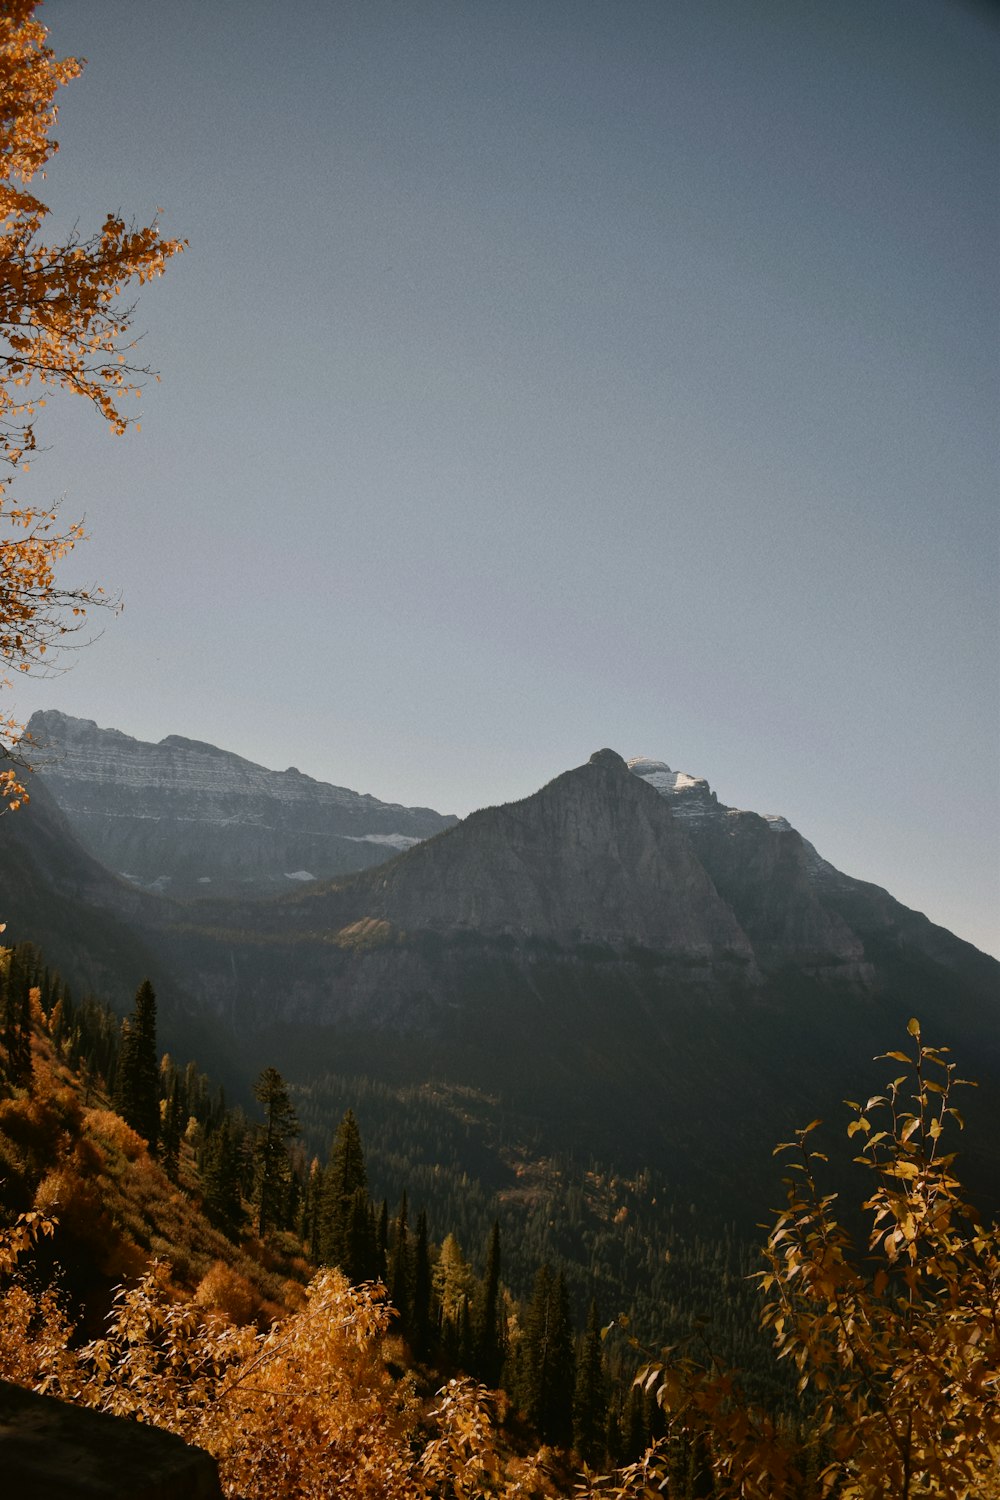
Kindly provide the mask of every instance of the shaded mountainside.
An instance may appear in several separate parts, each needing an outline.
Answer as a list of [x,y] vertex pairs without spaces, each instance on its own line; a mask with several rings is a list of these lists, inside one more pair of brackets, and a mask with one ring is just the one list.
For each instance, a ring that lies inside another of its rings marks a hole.
[[85,847],[110,869],[138,884],[187,898],[220,893],[266,895],[306,882],[366,868],[454,824],[456,819],[425,808],[408,808],[314,780],[292,767],[283,772],[272,771],[211,745],[171,735],[155,745],[53,710],[33,714],[28,726],[32,761],[44,774],[49,789]]
[[[908,1016],[919,1013],[927,1035],[975,1062],[985,1119],[995,1109],[1000,1071],[1000,965],[877,889],[834,872],[786,823],[724,808],[701,782],[695,815],[611,751],[602,751],[522,802],[484,810],[378,868],[267,902],[210,900],[186,905],[142,895],[91,865],[72,882],[39,874],[15,936],[34,937],[33,916],[58,929],[70,898],[95,916],[74,918],[76,937],[105,921],[136,943],[212,1028],[234,1083],[270,1063],[301,1084],[329,1072],[378,1079],[396,1087],[435,1080],[488,1093],[508,1126],[544,1147],[663,1172],[692,1201],[728,1203],[734,1212],[759,1215],[774,1142],[817,1113],[837,1118],[843,1094],[862,1088],[868,1059],[897,1044]],[[36,849],[39,870],[67,859],[66,829],[50,826]],[[0,862],[27,833],[28,816],[14,841],[0,823]],[[988,1129],[981,1177],[997,1165]]]
[[7,926],[1,940],[6,946],[29,941],[43,949],[54,967],[63,972],[78,997],[90,993],[104,997],[122,1014],[130,1006],[137,985],[145,976],[156,975],[165,1046],[182,1053],[196,1052],[206,1066],[223,1066],[218,1026],[206,1021],[203,1008],[194,1001],[172,970],[161,949],[147,937],[172,906],[161,897],[143,892],[112,874],[84,848],[40,777],[30,777],[30,802],[18,812],[0,817],[0,921]]

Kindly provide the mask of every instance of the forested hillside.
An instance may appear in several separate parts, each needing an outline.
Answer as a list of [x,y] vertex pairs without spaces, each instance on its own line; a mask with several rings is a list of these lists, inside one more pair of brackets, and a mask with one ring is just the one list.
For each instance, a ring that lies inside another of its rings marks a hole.
[[[999,1338],[991,1310],[1000,1280],[997,1238],[965,1203],[939,1142],[957,1123],[955,1067],[911,1026],[911,1050],[888,1055],[900,1073],[886,1094],[853,1106],[849,1134],[873,1178],[875,1270],[858,1255],[818,1183],[827,1155],[812,1149],[815,1124],[796,1134],[788,1207],[773,1226],[762,1259],[732,1241],[705,1238],[674,1204],[659,1213],[655,1183],[609,1179],[596,1169],[568,1184],[556,1162],[512,1163],[493,1193],[458,1170],[453,1136],[476,1125],[434,1099],[410,1099],[416,1137],[433,1138],[441,1181],[432,1185],[395,1139],[384,1089],[356,1088],[356,1107],[376,1122],[378,1171],[401,1174],[398,1203],[378,1196],[354,1107],[345,1109],[322,1157],[303,1150],[302,1123],[281,1074],[269,1067],[257,1079],[255,1120],[231,1108],[196,1067],[157,1058],[155,990],[144,980],[123,1023],[93,998],[76,1002],[35,949],[2,950],[0,1007],[0,1168],[3,1174],[0,1376],[164,1425],[218,1454],[228,1494],[370,1494],[569,1495],[574,1471],[590,1474],[579,1493],[637,1495],[652,1474],[675,1496],[852,1494],[851,1476],[911,1462],[952,1485],[971,1475],[975,1486],[925,1492],[992,1495],[1000,1414],[993,1380]],[[274,1406],[246,1390],[236,1409],[230,1393],[263,1369],[293,1431],[279,1455]],[[917,1390],[945,1414],[935,1426],[912,1422]],[[792,1355],[798,1393],[766,1354],[770,1342]],[[303,1118],[316,1129],[320,1100],[302,1097]],[[632,1306],[601,1302],[633,1287]]]

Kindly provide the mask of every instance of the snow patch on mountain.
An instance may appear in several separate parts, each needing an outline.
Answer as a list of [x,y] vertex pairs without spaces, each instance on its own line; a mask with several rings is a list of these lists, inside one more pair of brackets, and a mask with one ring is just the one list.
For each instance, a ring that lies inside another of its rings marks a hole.
[[706,780],[683,772],[674,771],[664,762],[644,757],[633,757],[627,761],[629,770],[652,786],[661,795],[669,801],[675,815],[688,819],[702,818],[722,811]]
[[360,836],[344,835],[350,842],[366,842],[394,848],[402,851],[413,847],[422,840],[399,833],[382,834],[370,833]]

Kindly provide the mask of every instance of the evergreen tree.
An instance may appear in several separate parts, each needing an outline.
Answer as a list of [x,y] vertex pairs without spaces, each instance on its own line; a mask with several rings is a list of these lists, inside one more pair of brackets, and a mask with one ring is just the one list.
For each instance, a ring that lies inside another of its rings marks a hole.
[[205,1144],[201,1174],[204,1210],[212,1223],[232,1240],[238,1240],[245,1220],[241,1187],[244,1151],[242,1135],[231,1118],[224,1121]]
[[3,967],[0,971],[0,1045],[3,1049],[3,1072],[9,1085],[14,1088],[30,1088],[33,1080],[33,1062],[31,1050],[31,992],[33,973],[32,959],[34,951],[31,945],[22,944],[12,951],[8,950],[3,956]]
[[411,1343],[417,1360],[426,1358],[430,1350],[432,1280],[426,1211],[422,1208],[418,1214],[413,1259],[412,1285],[413,1291],[411,1318]]
[[388,1282],[389,1276],[388,1262],[389,1242],[389,1217],[387,1200],[383,1197],[378,1216],[376,1234],[376,1251],[378,1270],[378,1278],[384,1282]]
[[399,1315],[400,1323],[405,1330],[409,1329],[412,1298],[410,1282],[411,1274],[411,1264],[408,1229],[408,1212],[407,1195],[404,1189],[394,1228],[390,1274],[390,1295]]
[[572,1417],[575,1365],[572,1323],[564,1272],[554,1276],[549,1265],[545,1263],[538,1272],[526,1323],[521,1400],[525,1413],[545,1441],[568,1448],[572,1440]]
[[114,1094],[114,1107],[130,1126],[147,1141],[152,1151],[156,1150],[159,1133],[159,1071],[157,1061],[156,1026],[156,999],[151,983],[146,978],[137,991],[132,1015],[123,1020]]
[[300,1236],[314,1260],[319,1260],[319,1212],[323,1173],[319,1160],[314,1157],[310,1164],[304,1195],[299,1230]]
[[348,1219],[341,1267],[351,1282],[355,1284],[374,1279],[376,1272],[376,1250],[373,1221],[370,1211],[370,1201],[365,1187],[357,1187],[353,1193],[348,1208]]
[[601,1330],[596,1301],[591,1299],[587,1327],[577,1364],[577,1374],[573,1409],[574,1441],[577,1451],[589,1466],[598,1466],[604,1461],[607,1428],[608,1406],[606,1386],[603,1368]]
[[367,1210],[367,1177],[360,1133],[353,1111],[348,1110],[340,1122],[332,1144],[329,1162],[324,1172],[317,1212],[317,1237],[319,1259],[326,1263],[340,1266],[352,1280],[363,1280],[372,1268],[366,1265],[359,1275],[353,1275],[348,1262],[354,1260],[354,1271],[359,1271],[356,1241],[353,1256],[350,1242],[355,1213],[354,1198],[357,1192],[362,1192]]
[[291,1166],[286,1142],[298,1136],[300,1128],[283,1079],[276,1069],[268,1067],[259,1076],[254,1086],[254,1096],[265,1108],[265,1121],[258,1134],[256,1160],[257,1233],[262,1237],[268,1229],[285,1227],[288,1209],[288,1193],[291,1176]]
[[504,1354],[500,1323],[500,1274],[501,1264],[499,1223],[494,1220],[488,1248],[486,1268],[478,1301],[475,1324],[474,1372],[481,1381],[494,1388],[499,1384]]
[[171,1180],[176,1182],[178,1174],[180,1144],[184,1120],[179,1078],[175,1070],[171,1069],[169,1089],[161,1122],[160,1147],[160,1160],[167,1175]]
[[34,1080],[34,1067],[31,1047],[32,1025],[32,995],[38,993],[25,982],[18,993],[13,996],[12,1011],[14,1024],[9,1059],[11,1084],[31,1091]]
[[636,1462],[650,1444],[650,1433],[647,1421],[647,1415],[642,1391],[634,1386],[629,1393],[625,1412],[624,1433],[624,1449],[626,1461]]

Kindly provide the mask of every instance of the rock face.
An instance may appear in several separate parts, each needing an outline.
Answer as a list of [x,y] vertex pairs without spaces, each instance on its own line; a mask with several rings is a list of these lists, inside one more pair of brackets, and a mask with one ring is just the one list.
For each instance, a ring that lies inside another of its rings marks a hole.
[[783,817],[736,810],[721,803],[705,780],[669,770],[665,763],[638,757],[627,762],[632,773],[655,789],[683,823],[694,851],[723,897],[736,911],[760,961],[766,966],[793,957],[800,966],[814,969],[835,965],[867,984],[874,976],[865,962],[863,942],[825,897],[838,882],[852,883],[819,856],[817,852]]
[[408,808],[314,780],[292,767],[283,772],[272,771],[208,744],[171,736],[154,745],[55,711],[35,713],[28,726],[32,760],[85,847],[113,871],[142,886],[186,898],[239,893],[264,895],[374,865],[455,823],[456,819],[424,808]]
[[736,917],[714,886],[668,806],[628,772],[624,762],[614,751],[601,750],[585,765],[562,775],[528,799],[472,814],[455,831],[413,850],[409,856],[363,878],[354,890],[365,901],[364,915],[407,930],[539,938],[567,947],[583,943],[634,944],[669,953],[752,961],[752,948]]

